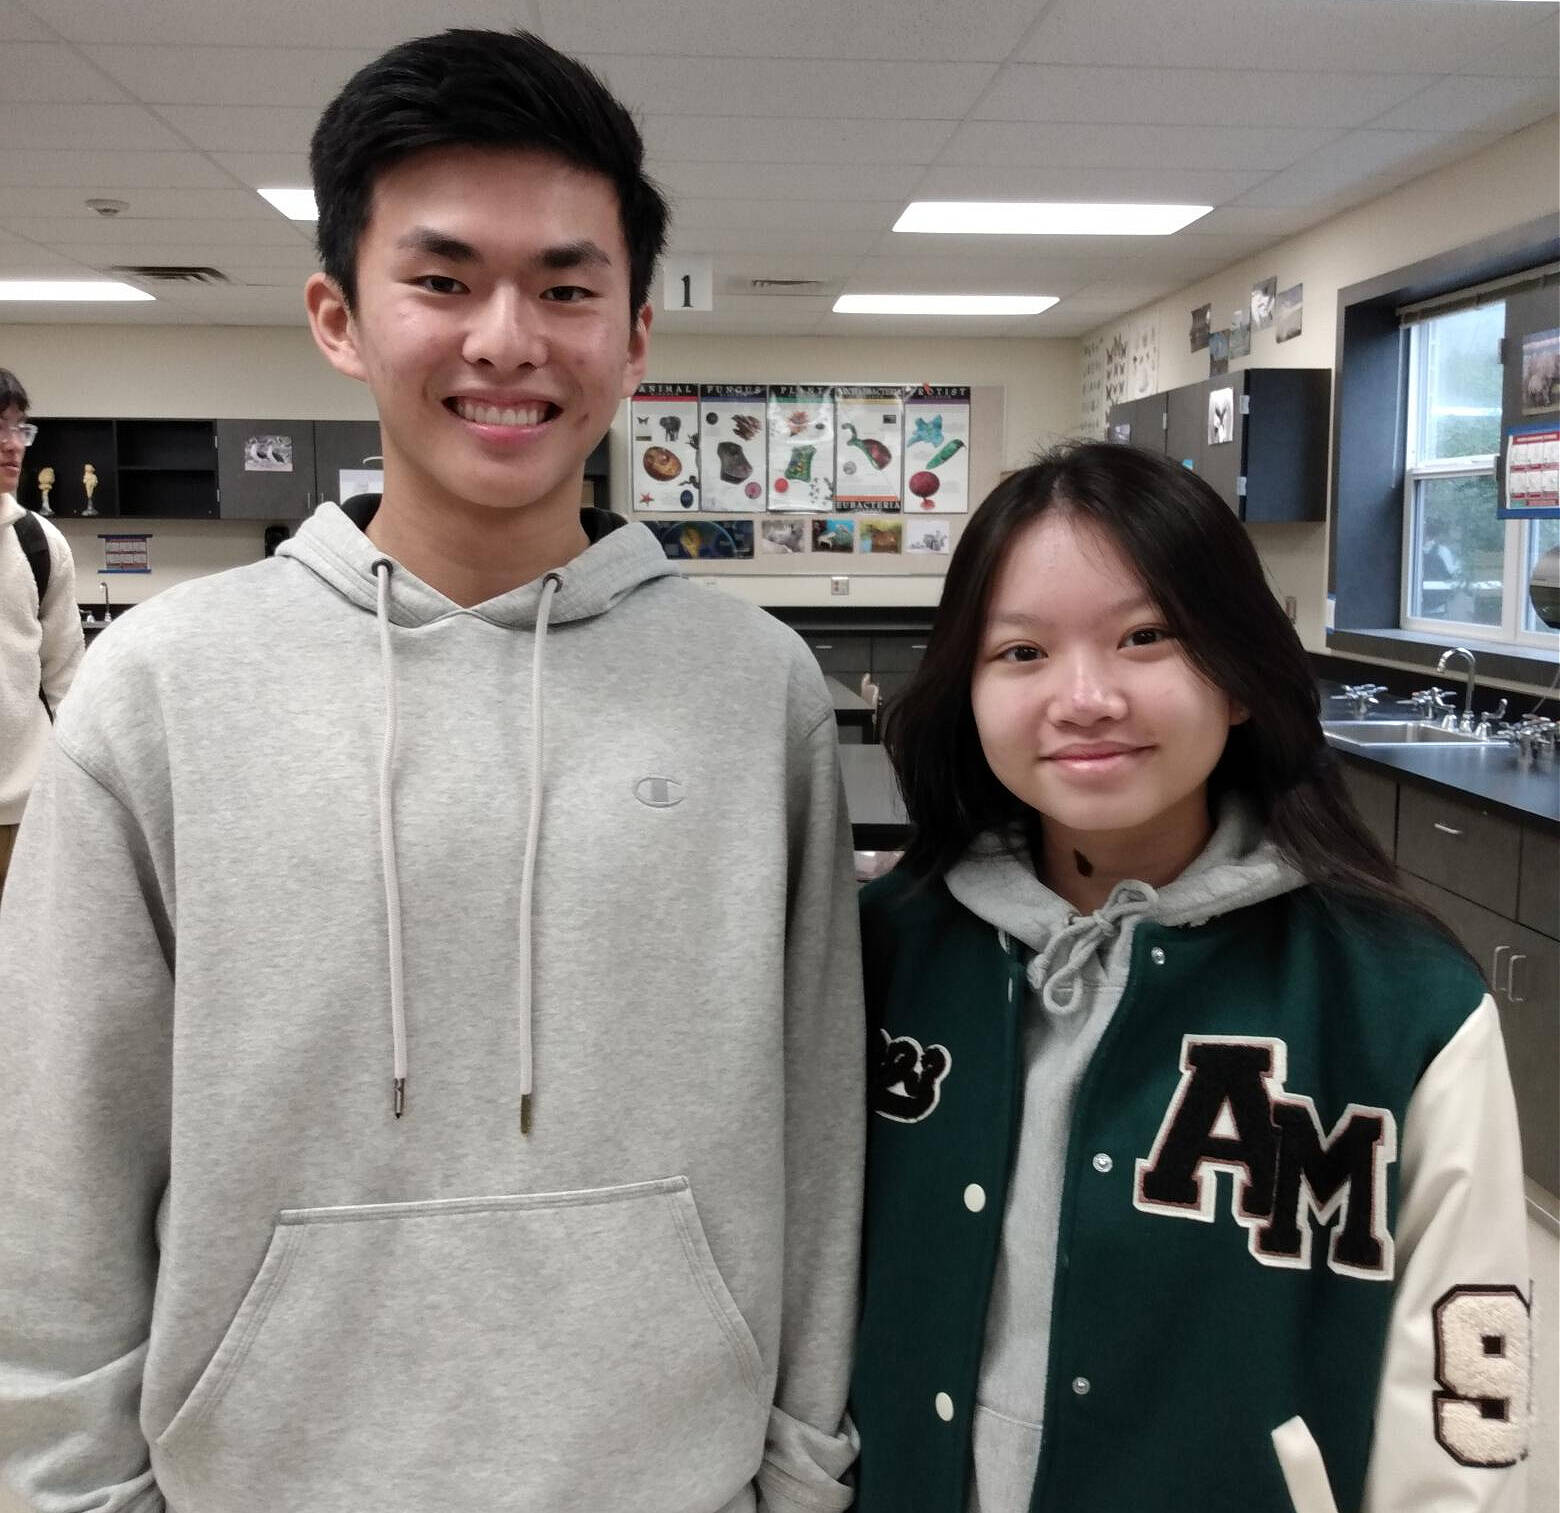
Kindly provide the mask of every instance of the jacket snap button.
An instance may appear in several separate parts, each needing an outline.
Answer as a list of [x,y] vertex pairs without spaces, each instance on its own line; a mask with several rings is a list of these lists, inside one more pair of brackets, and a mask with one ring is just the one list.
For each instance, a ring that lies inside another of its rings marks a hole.
[[1163,965],[1166,958],[1166,954],[1162,947],[1154,946],[1150,952],[1150,959],[1156,965]]
[[1091,1383],[1087,1377],[1079,1376],[1073,1379],[1071,1384],[1073,1392],[1079,1396],[1087,1395],[1091,1389]]
[[986,1194],[983,1188],[978,1184],[972,1183],[967,1186],[963,1194],[963,1200],[968,1210],[973,1213],[979,1213],[984,1209],[986,1202]]
[[938,1417],[945,1422],[951,1421],[954,1416],[954,1406],[951,1398],[946,1392],[940,1392],[935,1396],[934,1405]]
[[1095,1170],[1100,1173],[1109,1173],[1113,1168],[1113,1159],[1109,1154],[1102,1152],[1094,1155],[1092,1159],[1092,1164]]

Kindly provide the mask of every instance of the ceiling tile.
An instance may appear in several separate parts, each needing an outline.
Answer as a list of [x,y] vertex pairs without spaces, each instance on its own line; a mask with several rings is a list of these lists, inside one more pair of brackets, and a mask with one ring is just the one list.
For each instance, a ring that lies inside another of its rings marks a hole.
[[680,233],[704,227],[805,227],[813,231],[848,230],[886,230],[903,210],[903,201],[823,200],[779,200],[766,198],[714,199],[691,197],[677,201],[673,208],[673,220]]
[[80,50],[142,101],[155,104],[304,106],[318,113],[354,72],[377,56],[373,50],[355,48],[136,46],[87,45]]
[[308,187],[311,181],[307,152],[234,153],[214,152],[212,158],[239,180],[257,189],[263,187]]
[[850,0],[790,0],[786,5],[729,3],[711,6],[707,0],[617,0],[609,7],[592,7],[575,0],[539,0],[542,31],[549,41],[566,51],[683,57],[710,56],[908,60],[933,58],[951,61],[1003,60],[1032,26],[1037,8],[1033,0],[983,0],[976,6],[953,6],[945,0]]
[[802,119],[846,115],[868,119],[963,119],[996,72],[993,64],[917,62],[848,62],[836,59],[799,60],[755,58],[658,58],[593,55],[583,60],[598,70],[627,105],[646,116],[676,100],[678,115],[728,116],[733,100],[740,100],[751,114]]
[[1553,113],[1558,105],[1554,84],[1529,79],[1488,76],[1458,75],[1434,81],[1410,99],[1369,122],[1372,129],[1448,132],[1495,129],[1513,131]]
[[135,105],[94,104],[24,103],[0,103],[0,140],[7,149],[128,149],[177,150],[187,146],[148,110]]
[[1441,134],[1425,132],[1358,130],[1343,136],[1240,196],[1241,206],[1272,207],[1304,205],[1348,190],[1387,170],[1397,168],[1416,172],[1416,161],[1446,140]]
[[1484,75],[1512,75],[1554,80],[1560,55],[1560,5],[1532,6],[1540,14],[1531,20],[1526,28],[1492,40],[1490,48],[1472,55],[1461,71]]
[[134,152],[74,149],[19,149],[9,145],[0,155],[0,188],[31,186],[41,188],[78,188],[84,196],[88,194],[128,197],[122,191],[149,188],[219,189],[233,186],[231,177],[204,155],[190,151]]
[[205,151],[234,153],[259,151],[305,154],[320,111],[306,107],[252,106],[170,105],[159,107],[159,114],[192,145]]
[[52,33],[14,0],[0,0],[0,40],[7,42],[32,40],[41,41],[52,40]]
[[1339,134],[1333,129],[1039,123],[1004,121],[968,121],[957,128],[939,158],[939,164],[1055,165],[1068,167],[1139,167],[1193,166],[1199,170],[1269,170],[1287,166]]
[[79,56],[72,48],[59,43],[28,43],[8,41],[0,50],[0,98],[9,103],[31,102],[74,103],[116,103],[126,101],[126,92]]
[[665,161],[806,162],[861,165],[868,181],[870,164],[931,163],[958,125],[954,120],[868,120],[830,117],[797,119],[779,117],[677,116],[651,113],[640,122],[651,158]]
[[[6,190],[0,211],[9,223],[25,218],[40,219],[73,218],[92,223],[107,223],[118,229],[149,220],[182,221],[221,220],[225,221],[270,220],[278,213],[257,195],[242,188],[211,189],[125,188],[97,185],[85,193],[73,188],[13,187]],[[89,194],[93,197],[123,198],[129,208],[108,222],[84,203]]]
[[695,199],[771,196],[787,200],[820,199],[859,201],[866,190],[874,199],[904,201],[911,196],[927,170],[917,164],[898,168],[877,166],[866,184],[860,167],[798,163],[657,163],[650,165],[654,178],[674,200],[684,196]]
[[1350,72],[1363,66],[1394,72],[1434,74],[1454,72],[1462,63],[1532,25],[1524,6],[1469,0],[1303,0],[1176,0],[1169,18],[1161,6],[1150,21],[1138,0],[1056,0],[1016,55],[1026,61],[1056,63],[1203,66],[1213,59],[1230,68],[1276,68]]
[[920,199],[1049,199],[1071,201],[1139,201],[1159,203],[1220,204],[1261,183],[1267,176],[1262,170],[1212,171],[1191,167],[1138,167],[1082,168],[1065,165],[1008,167],[988,159],[986,166],[936,166],[928,170],[915,195]]
[[214,245],[240,246],[295,245],[305,242],[307,236],[278,214],[272,218],[236,221],[209,219],[197,221],[123,217],[112,220],[95,217],[50,217],[4,216],[4,226],[18,235],[46,244],[104,248],[106,252],[137,241],[173,244],[198,240]]
[[973,114],[978,119],[1138,124],[1340,128],[1358,125],[1414,94],[1425,82],[1422,77],[1377,73],[1344,74],[1202,67],[1028,67],[1015,65],[1004,68]]
[[811,226],[771,227],[748,224],[729,226],[679,226],[675,225],[668,243],[673,250],[719,254],[759,253],[799,257],[814,255],[861,254],[871,251],[883,234],[877,230],[853,231]]
[[114,247],[83,243],[58,242],[53,249],[87,266],[100,267],[113,264],[213,266],[225,272],[230,261],[248,267],[271,267],[296,271],[300,283],[318,265],[312,249],[305,245],[253,245],[226,243],[220,244],[197,240],[147,241],[136,239]]

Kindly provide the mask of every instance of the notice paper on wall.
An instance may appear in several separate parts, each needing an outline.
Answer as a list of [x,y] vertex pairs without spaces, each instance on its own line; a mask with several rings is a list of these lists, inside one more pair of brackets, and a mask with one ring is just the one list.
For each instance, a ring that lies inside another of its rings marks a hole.
[[968,474],[970,426],[970,389],[966,386],[921,386],[907,391],[905,398],[905,513],[966,513],[969,508]]
[[694,383],[652,383],[641,385],[632,397],[630,415],[631,490],[635,511],[669,514],[699,510],[699,388]]
[[99,570],[100,574],[136,573],[143,574],[150,573],[149,552],[150,533],[142,534],[100,534],[99,539],[103,544],[104,566]]
[[1503,494],[1496,513],[1502,518],[1560,518],[1560,426],[1527,426],[1508,430]]

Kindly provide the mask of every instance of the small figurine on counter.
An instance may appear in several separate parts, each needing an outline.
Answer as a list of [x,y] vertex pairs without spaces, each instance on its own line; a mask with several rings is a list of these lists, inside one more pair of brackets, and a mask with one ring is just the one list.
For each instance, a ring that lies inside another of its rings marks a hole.
[[38,484],[41,502],[38,513],[44,516],[52,516],[54,513],[50,504],[50,494],[56,482],[56,474],[54,468],[50,466],[43,466],[38,473]]
[[83,516],[94,516],[98,514],[93,504],[93,496],[99,481],[94,465],[89,462],[85,464],[83,475],[83,486],[87,501],[87,507],[82,511]]

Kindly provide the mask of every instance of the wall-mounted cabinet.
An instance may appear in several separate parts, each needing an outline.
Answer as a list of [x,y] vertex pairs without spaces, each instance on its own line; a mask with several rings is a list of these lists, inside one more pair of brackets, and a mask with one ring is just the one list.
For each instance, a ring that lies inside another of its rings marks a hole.
[[1170,457],[1202,476],[1247,524],[1325,520],[1331,375],[1327,369],[1250,368],[1115,406],[1109,411],[1109,434],[1112,439]]

